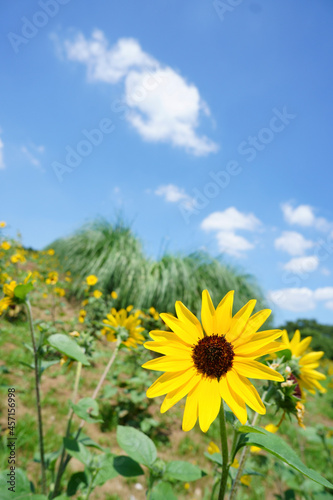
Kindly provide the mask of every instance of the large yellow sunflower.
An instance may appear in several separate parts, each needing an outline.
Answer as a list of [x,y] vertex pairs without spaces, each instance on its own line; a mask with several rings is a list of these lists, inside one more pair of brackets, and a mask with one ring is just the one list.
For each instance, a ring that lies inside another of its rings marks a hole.
[[324,351],[312,351],[306,352],[311,342],[312,338],[311,335],[301,340],[300,330],[296,330],[291,342],[285,329],[282,333],[282,341],[284,344],[286,349],[290,350],[292,354],[292,359],[297,362],[298,360],[298,366],[292,367],[292,374],[296,379],[301,390],[301,395],[303,397],[302,390],[305,389],[314,394],[316,389],[323,393],[327,391],[319,382],[319,380],[325,380],[326,376],[315,369],[320,366],[319,359],[324,355]]
[[282,335],[281,329],[257,332],[272,311],[265,309],[251,316],[256,300],[250,300],[236,315],[232,316],[233,299],[234,291],[230,292],[224,297],[215,310],[208,291],[204,289],[202,297],[201,323],[179,300],[175,305],[178,318],[170,314],[160,314],[163,320],[173,332],[153,331],[149,333],[153,340],[144,344],[146,348],[165,355],[149,361],[143,365],[144,368],[166,372],[157,379],[147,391],[149,398],[166,395],[161,407],[161,413],[165,412],[185,396],[187,396],[182,425],[184,431],[192,430],[198,418],[201,430],[206,432],[219,413],[222,398],[240,421],[244,424],[247,420],[246,404],[261,415],[267,412],[257,391],[248,378],[282,381],[283,376],[255,359],[284,348],[281,343],[273,341]]
[[118,335],[123,328],[127,334],[127,339],[122,341],[125,346],[136,348],[138,344],[142,344],[145,339],[141,332],[145,330],[141,325],[141,320],[139,317],[140,311],[128,315],[128,312],[125,308],[118,311],[114,308],[112,308],[106,319],[102,320],[105,326],[102,330],[102,334],[105,334],[108,341],[112,342],[116,341]]

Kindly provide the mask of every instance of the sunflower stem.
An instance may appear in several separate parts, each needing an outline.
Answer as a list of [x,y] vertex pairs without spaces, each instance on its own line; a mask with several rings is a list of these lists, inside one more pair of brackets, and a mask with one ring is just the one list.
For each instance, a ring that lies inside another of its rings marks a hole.
[[224,405],[223,400],[220,411],[220,433],[221,439],[222,461],[222,473],[219,493],[218,500],[222,500],[224,499],[227,482],[229,469],[228,451],[228,447],[226,426],[226,422]]
[[38,422],[39,442],[40,455],[41,475],[41,480],[42,492],[45,496],[47,493],[47,489],[45,467],[44,444],[43,434],[42,415],[41,409],[40,386],[40,378],[39,361],[38,350],[36,344],[34,329],[33,324],[32,313],[30,303],[27,299],[25,303],[28,317],[28,318],[32,341],[34,356],[35,387],[36,396],[37,418]]
[[[234,500],[236,496],[237,491],[239,484],[240,479],[242,475],[246,460],[248,456],[250,450],[250,446],[244,446],[241,455],[239,462],[239,466],[237,470],[237,473],[232,486],[229,498],[229,500]],[[256,412],[251,423],[251,427],[255,425],[260,415]],[[264,402],[266,398],[268,390],[263,393],[262,399],[261,397],[263,403]]]

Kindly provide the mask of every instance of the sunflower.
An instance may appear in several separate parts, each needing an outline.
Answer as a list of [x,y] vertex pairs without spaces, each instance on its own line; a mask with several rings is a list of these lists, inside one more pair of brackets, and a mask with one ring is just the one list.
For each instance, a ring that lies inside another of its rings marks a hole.
[[106,319],[102,320],[105,326],[102,330],[102,334],[106,335],[107,341],[113,342],[117,340],[117,334],[121,336],[123,344],[128,347],[132,347],[136,348],[138,344],[142,344],[145,339],[141,332],[145,330],[141,325],[141,320],[139,317],[140,310],[133,314],[129,314],[125,308],[118,311],[114,308],[112,308]]
[[93,286],[98,282],[98,278],[94,275],[90,275],[86,278],[86,282],[88,286]]
[[161,413],[165,412],[180,400],[187,395],[182,426],[184,431],[192,430],[198,418],[201,430],[206,432],[219,413],[222,398],[243,425],[247,420],[246,404],[260,414],[265,414],[266,410],[256,389],[247,378],[282,381],[283,377],[279,373],[256,360],[263,355],[283,349],[282,344],[273,341],[282,335],[281,330],[257,331],[272,312],[267,309],[258,312],[251,317],[256,301],[251,299],[236,315],[232,317],[233,296],[235,292],[231,291],[222,299],[215,311],[209,292],[204,289],[202,297],[202,307],[201,312],[202,326],[197,318],[178,300],[175,306],[178,318],[168,314],[159,315],[173,332],[153,331],[149,333],[153,340],[144,344],[146,348],[165,355],[149,361],[143,365],[144,368],[166,372],[157,379],[146,393],[149,398],[166,395],[161,407]]
[[325,380],[326,376],[315,369],[319,367],[319,359],[324,355],[324,351],[314,351],[306,352],[311,342],[312,338],[311,335],[301,340],[300,330],[296,330],[291,342],[285,329],[282,333],[282,341],[286,349],[290,350],[292,354],[292,361],[296,362],[295,368],[293,365],[291,378],[295,378],[300,390],[300,396],[303,396],[303,389],[307,389],[310,393],[314,394],[316,389],[325,394],[326,390],[319,382],[319,380]]

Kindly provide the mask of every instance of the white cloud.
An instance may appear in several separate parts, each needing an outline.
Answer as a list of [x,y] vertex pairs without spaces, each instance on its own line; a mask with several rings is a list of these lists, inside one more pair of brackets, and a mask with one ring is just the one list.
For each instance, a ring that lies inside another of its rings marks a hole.
[[259,227],[261,223],[252,213],[246,214],[239,211],[234,207],[230,207],[222,212],[215,212],[211,214],[206,218],[205,218],[201,224],[201,228],[208,231],[210,230],[231,231],[238,229],[241,229],[253,231]]
[[314,227],[319,230],[326,231],[330,230],[332,228],[332,224],[328,222],[325,218],[321,217],[316,217],[314,213],[314,208],[309,205],[300,205],[294,208],[292,204],[287,202],[281,205],[284,217],[287,223],[294,225],[299,225],[305,227]]
[[290,231],[285,231],[279,238],[275,239],[274,244],[276,249],[288,252],[291,255],[295,256],[299,255],[303,255],[306,250],[313,247],[314,243],[310,240],[305,239],[301,234],[296,232]]
[[284,269],[299,274],[303,273],[312,272],[317,269],[319,264],[319,260],[317,256],[307,256],[303,257],[297,257],[292,259],[283,266]]
[[328,268],[324,267],[322,268],[320,269],[322,270],[320,270],[323,275],[325,276],[329,276],[331,273],[331,272]]
[[168,142],[177,147],[182,147],[191,154],[198,155],[205,155],[218,151],[218,145],[205,136],[196,134],[202,114],[209,116],[210,112],[208,107],[201,97],[195,85],[187,83],[185,79],[173,69],[162,64],[143,50],[137,40],[130,38],[119,39],[115,45],[109,47],[108,42],[103,32],[95,29],[91,39],[86,39],[82,33],[78,34],[74,40],[66,40],[60,45],[68,59],[72,61],[78,61],[86,65],[88,80],[92,82],[99,81],[115,84],[123,80],[125,93],[123,103],[126,110],[126,118],[144,140],[155,142]]
[[155,195],[159,196],[164,198],[166,202],[176,203],[183,200],[184,205],[190,208],[194,206],[196,200],[190,196],[186,193],[184,189],[178,187],[178,186],[171,184],[163,185],[158,187],[154,192]]
[[254,245],[245,238],[231,231],[220,231],[216,234],[219,250],[233,256],[239,257],[243,256],[243,252],[253,249]]
[[317,301],[318,300],[333,300],[333,287],[322,287],[324,288],[319,288],[315,290],[314,295]]
[[4,145],[2,140],[1,139],[0,137],[0,169],[4,169],[5,167],[3,152]]
[[268,292],[268,299],[278,306],[282,309],[297,312],[302,312],[315,309],[319,301],[325,301],[325,308],[333,309],[333,287],[318,288],[314,290],[305,287],[301,288],[287,288]]
[[236,230],[243,230],[254,231],[258,229],[261,224],[260,220],[256,218],[254,214],[250,213],[246,214],[239,211],[234,207],[230,207],[223,211],[212,213],[202,221],[201,226],[202,229],[208,231],[217,231],[216,235],[218,244],[220,251],[224,252],[231,255],[240,257],[245,251],[253,249],[254,245],[242,236],[236,234]]
[[272,301],[276,305],[282,309],[291,311],[295,312],[299,312],[311,310],[315,309],[316,305],[313,294],[312,290],[304,287],[302,288],[287,288],[268,292],[268,299]]

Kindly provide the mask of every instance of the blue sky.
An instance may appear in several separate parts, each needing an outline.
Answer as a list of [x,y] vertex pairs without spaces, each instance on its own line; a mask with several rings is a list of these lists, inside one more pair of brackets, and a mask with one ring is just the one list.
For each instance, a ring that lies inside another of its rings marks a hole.
[[278,321],[300,317],[317,318],[321,322],[332,323],[333,299],[332,273],[333,269],[332,150],[331,130],[333,114],[332,89],[333,5],[330,0],[293,1],[253,0],[202,1],[198,0],[143,2],[90,2],[86,0],[52,0],[28,1],[19,0],[1,5],[0,25],[2,46],[0,92],[0,219],[7,221],[11,234],[21,230],[24,244],[42,248],[56,238],[69,234],[83,223],[99,215],[111,218],[120,210],[143,242],[146,253],[157,258],[164,250],[185,253],[204,248],[214,255],[224,254],[225,261],[255,275],[270,301]]

